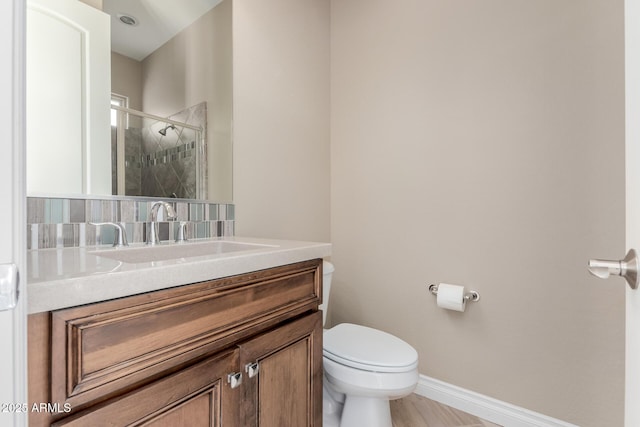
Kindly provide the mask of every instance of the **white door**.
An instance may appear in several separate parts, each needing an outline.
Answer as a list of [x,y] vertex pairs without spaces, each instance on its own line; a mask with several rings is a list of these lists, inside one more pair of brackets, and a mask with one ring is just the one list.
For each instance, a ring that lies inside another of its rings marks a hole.
[[[626,201],[626,248],[638,251],[640,247],[640,0],[625,0],[625,141]],[[630,286],[626,286],[626,312],[625,397],[625,427],[640,427],[640,287],[635,289]],[[619,274],[624,273],[624,266],[611,264],[610,269],[611,273]],[[600,265],[600,272],[607,276],[607,263]],[[632,270],[638,266],[630,265]],[[631,284],[636,284],[630,277]]]
[[[3,57],[0,63],[0,128],[3,136],[0,140],[0,222],[0,306],[6,306],[12,302],[12,285],[9,275],[4,274],[7,264],[16,266],[19,272],[25,272],[25,249],[24,244],[26,231],[24,161],[24,47],[24,0],[14,0],[0,2],[0,51]],[[26,362],[26,284],[23,282],[16,308],[0,310],[0,426],[27,426]]]
[[[640,0],[625,0],[625,75],[626,109],[626,150],[625,154],[626,164],[626,247],[640,249]],[[626,301],[626,362],[625,427],[633,427],[640,426],[640,289],[633,290],[627,286]]]
[[30,122],[38,125],[29,126],[27,134],[28,194],[111,194],[111,137],[110,122],[111,76],[110,15],[77,0],[27,0],[27,44],[26,65],[28,86],[27,91],[27,116]]

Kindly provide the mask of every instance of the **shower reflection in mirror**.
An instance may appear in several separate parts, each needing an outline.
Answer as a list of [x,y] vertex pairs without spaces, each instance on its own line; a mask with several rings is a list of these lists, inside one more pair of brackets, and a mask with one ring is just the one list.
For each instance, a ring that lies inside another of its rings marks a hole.
[[201,103],[164,118],[127,108],[127,98],[113,94],[111,105],[111,143],[112,187],[114,195],[139,196],[172,197],[191,199],[206,199],[206,152],[205,148],[206,102]]

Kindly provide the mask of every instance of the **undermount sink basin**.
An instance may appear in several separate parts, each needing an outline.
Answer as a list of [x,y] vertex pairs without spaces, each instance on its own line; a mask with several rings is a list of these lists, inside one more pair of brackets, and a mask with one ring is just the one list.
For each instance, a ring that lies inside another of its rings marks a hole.
[[194,257],[217,255],[277,246],[251,243],[228,241],[212,241],[208,242],[189,242],[181,244],[162,244],[155,246],[149,246],[134,248],[124,248],[99,250],[91,252],[91,254],[127,263],[143,263],[156,261],[171,260]]

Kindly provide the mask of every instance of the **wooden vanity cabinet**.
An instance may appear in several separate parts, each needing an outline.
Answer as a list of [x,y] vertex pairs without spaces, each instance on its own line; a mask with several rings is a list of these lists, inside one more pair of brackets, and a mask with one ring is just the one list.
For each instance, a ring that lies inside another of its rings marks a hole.
[[317,309],[321,299],[322,260],[312,260],[285,266],[98,303],[29,316],[29,405],[47,403],[47,410],[30,412],[29,426],[97,426],[102,425],[189,426],[275,426],[322,426],[322,313]]

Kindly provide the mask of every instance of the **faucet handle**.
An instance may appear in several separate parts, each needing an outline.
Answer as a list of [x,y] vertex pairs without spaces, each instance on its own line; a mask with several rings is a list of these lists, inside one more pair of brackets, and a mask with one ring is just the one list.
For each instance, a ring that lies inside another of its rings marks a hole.
[[179,243],[181,242],[185,242],[188,240],[187,237],[187,228],[188,222],[186,221],[180,221],[177,229],[176,232],[175,242]]
[[128,246],[128,243],[126,233],[126,229],[123,223],[109,222],[98,222],[100,223],[89,222],[89,224],[96,226],[100,226],[109,225],[114,227],[115,231],[115,236],[113,244],[114,247],[121,247]]

